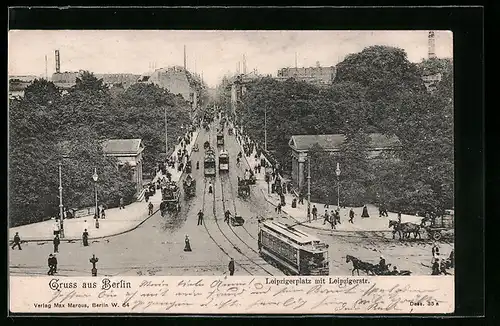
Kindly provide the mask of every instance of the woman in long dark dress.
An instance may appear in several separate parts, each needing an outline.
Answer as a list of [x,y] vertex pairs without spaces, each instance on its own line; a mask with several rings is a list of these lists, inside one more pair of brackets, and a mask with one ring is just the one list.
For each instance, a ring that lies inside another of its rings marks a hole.
[[82,239],[83,243],[84,246],[88,246],[88,235],[89,235],[87,231],[87,229],[85,229],[82,235]]
[[369,216],[368,211],[366,205],[364,205],[361,217],[366,218],[370,217]]
[[190,244],[189,238],[186,234],[185,239],[185,246],[184,251],[189,252],[193,251],[192,250]]

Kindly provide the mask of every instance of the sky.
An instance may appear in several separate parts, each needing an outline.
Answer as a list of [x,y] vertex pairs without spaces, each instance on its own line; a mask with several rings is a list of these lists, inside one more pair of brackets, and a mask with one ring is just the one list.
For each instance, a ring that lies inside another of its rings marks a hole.
[[[356,53],[371,45],[386,45],[398,47],[405,50],[410,61],[418,62],[427,57],[427,41],[428,31],[204,31],[136,30],[10,30],[8,41],[8,75],[30,75],[45,76],[45,57],[47,57],[47,69],[49,77],[55,72],[55,49],[60,51],[61,71],[89,70],[95,73],[127,73],[142,74],[151,70],[151,63],[155,62],[156,68],[178,65],[183,66],[183,50],[186,45],[188,71],[200,73],[209,87],[215,87],[226,73],[234,73],[245,54],[247,71],[257,69],[258,73],[276,75],[278,69],[285,67],[294,67],[297,53],[297,67],[314,67],[318,61],[323,66],[335,65],[350,53]],[[437,57],[452,57],[453,49],[452,31],[435,31]]]

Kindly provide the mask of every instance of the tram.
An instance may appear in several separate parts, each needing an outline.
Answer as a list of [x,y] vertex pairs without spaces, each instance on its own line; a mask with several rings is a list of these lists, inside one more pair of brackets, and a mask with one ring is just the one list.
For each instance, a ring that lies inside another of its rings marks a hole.
[[216,163],[215,154],[213,150],[212,149],[208,149],[205,154],[204,163],[204,173],[205,177],[214,177],[216,174]]
[[217,136],[217,146],[224,146],[224,134],[222,133],[218,133]]
[[219,171],[226,172],[230,171],[229,170],[229,156],[227,152],[228,151],[222,150],[219,155]]
[[317,238],[294,228],[281,223],[270,220],[259,220],[258,246],[260,255],[265,259],[282,270],[289,275],[329,275],[328,244],[322,242]]

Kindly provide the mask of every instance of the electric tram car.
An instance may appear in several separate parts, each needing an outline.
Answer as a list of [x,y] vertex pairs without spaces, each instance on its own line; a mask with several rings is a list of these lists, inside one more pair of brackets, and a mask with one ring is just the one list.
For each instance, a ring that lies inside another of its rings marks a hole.
[[215,154],[213,150],[212,149],[208,149],[205,154],[204,163],[204,173],[205,177],[215,177],[216,173],[216,163]]
[[217,136],[217,146],[224,146],[224,137],[223,133],[218,133]]
[[321,241],[317,238],[294,228],[281,223],[270,220],[259,220],[258,241],[259,254],[267,261],[279,268],[288,275],[329,275],[328,245]]
[[222,150],[219,155],[219,171],[224,172],[228,172],[229,170],[229,156],[227,151],[223,150]]

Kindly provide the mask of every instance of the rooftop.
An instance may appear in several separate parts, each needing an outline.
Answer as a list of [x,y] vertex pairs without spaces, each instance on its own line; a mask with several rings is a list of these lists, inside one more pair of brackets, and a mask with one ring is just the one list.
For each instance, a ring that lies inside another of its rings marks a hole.
[[102,142],[103,152],[107,154],[137,154],[142,151],[143,148],[141,139],[110,139]]
[[300,244],[305,244],[315,242],[319,242],[321,241],[317,238],[301,231],[290,227],[282,223],[273,221],[267,221],[262,223],[263,225],[291,239]]
[[[289,146],[298,151],[308,151],[313,145],[317,144],[325,150],[338,150],[345,140],[345,135],[341,134],[328,134],[324,135],[293,135],[289,142]],[[370,148],[392,148],[400,146],[400,140],[395,136],[388,136],[378,133],[372,133],[368,135],[370,139]]]

